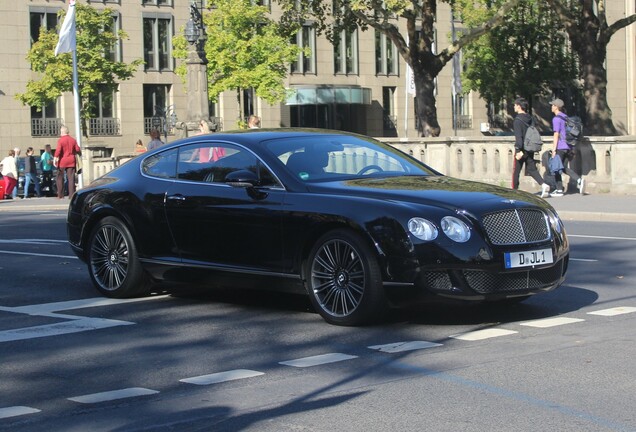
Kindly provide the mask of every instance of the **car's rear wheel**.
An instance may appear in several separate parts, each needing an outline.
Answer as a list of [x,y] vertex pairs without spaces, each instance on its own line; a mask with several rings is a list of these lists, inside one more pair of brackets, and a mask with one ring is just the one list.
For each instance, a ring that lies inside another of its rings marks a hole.
[[340,325],[360,325],[381,319],[386,311],[387,303],[383,289],[380,269],[377,260],[369,246],[356,234],[350,231],[339,229],[323,235],[316,243],[310,252],[305,269],[306,287],[314,307],[328,323]]
[[141,267],[134,242],[128,229],[119,219],[110,216],[101,220],[91,232],[88,242],[88,267],[90,276],[97,289],[104,295],[109,297],[120,298],[132,297],[144,294],[148,291],[150,284],[150,279]]

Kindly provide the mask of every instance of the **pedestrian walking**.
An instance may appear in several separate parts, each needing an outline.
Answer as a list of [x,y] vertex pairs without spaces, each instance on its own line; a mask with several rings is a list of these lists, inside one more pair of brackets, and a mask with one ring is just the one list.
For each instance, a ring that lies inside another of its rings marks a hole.
[[155,149],[163,145],[164,144],[160,139],[160,133],[157,129],[152,129],[149,134],[151,139],[151,140],[147,145],[146,147],[148,151],[154,150]]
[[147,151],[147,150],[143,143],[141,139],[138,139],[135,145],[135,152],[138,153],[142,153]]
[[60,130],[60,137],[57,142],[54,158],[54,166],[58,168],[56,179],[57,191],[58,200],[64,198],[64,176],[66,175],[68,186],[68,193],[69,199],[75,193],[76,155],[80,155],[80,148],[76,140],[69,135],[69,131],[66,126],[62,126]]
[[[567,116],[564,110],[564,104],[563,100],[556,98],[550,102],[551,110],[554,115],[552,122],[552,126],[554,135],[552,153],[553,156],[557,156],[561,159],[564,171],[568,176],[576,182],[580,194],[584,194],[585,180],[572,170],[569,163],[574,157],[574,152],[566,140],[566,126]],[[561,172],[555,173],[556,189],[550,196],[557,197],[563,196],[564,191]]]
[[18,195],[18,185],[19,177],[20,157],[21,149],[15,146],[14,151],[15,155],[16,171],[16,184],[13,190],[12,195],[12,199],[16,199]]
[[15,150],[9,150],[8,156],[3,159],[0,163],[0,173],[2,174],[4,183],[4,198],[9,199],[13,197],[12,192],[16,189],[18,176],[18,172],[16,160],[15,155]]
[[50,144],[46,144],[44,153],[40,156],[40,160],[42,171],[42,179],[41,190],[47,191],[47,196],[52,196],[53,188],[53,161],[54,157],[51,152],[51,148]]
[[254,115],[250,115],[248,119],[248,128],[251,129],[256,129],[260,128],[261,124],[261,120],[259,116]]
[[532,118],[527,112],[529,108],[528,102],[523,98],[517,98],[514,103],[514,108],[516,116],[513,122],[513,127],[515,138],[515,150],[512,181],[512,188],[515,189],[519,188],[521,170],[526,166],[527,173],[541,186],[541,198],[549,197],[550,187],[543,179],[537,169],[534,157],[535,152],[525,150],[524,145],[525,137],[528,129],[534,122]]
[[30,184],[33,183],[34,187],[37,197],[42,197],[41,191],[40,184],[39,180],[37,176],[37,164],[36,159],[33,155],[34,152],[32,147],[28,147],[25,158],[25,168],[24,173],[25,177],[24,190],[24,199],[29,198],[29,192]]

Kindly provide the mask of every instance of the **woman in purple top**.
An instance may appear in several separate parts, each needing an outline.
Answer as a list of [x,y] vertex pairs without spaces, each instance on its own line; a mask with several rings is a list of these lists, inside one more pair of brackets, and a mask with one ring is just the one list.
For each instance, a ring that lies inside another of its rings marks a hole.
[[[569,167],[569,162],[574,158],[574,153],[566,141],[566,124],[567,116],[563,111],[564,102],[557,98],[550,102],[552,111],[554,115],[552,122],[552,126],[554,134],[552,153],[560,157],[563,164],[565,173],[572,179],[576,181],[580,193],[584,194],[584,179],[581,177]],[[550,196],[555,197],[559,197],[563,196],[563,185],[561,172],[555,173],[556,189]]]

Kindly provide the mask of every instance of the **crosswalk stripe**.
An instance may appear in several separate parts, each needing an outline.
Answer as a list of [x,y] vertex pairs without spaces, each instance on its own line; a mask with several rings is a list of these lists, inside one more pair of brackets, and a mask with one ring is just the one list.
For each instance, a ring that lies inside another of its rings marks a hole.
[[589,312],[588,313],[589,315],[610,316],[614,316],[624,314],[636,312],[636,307],[617,307],[613,308]]
[[207,385],[242,379],[264,375],[264,373],[258,371],[242,369],[235,370],[205,375],[178,380],[181,382],[198,385]]
[[442,344],[425,341],[411,341],[409,342],[399,342],[387,344],[380,345],[368,346],[369,349],[376,350],[381,352],[392,353],[396,353],[408,351],[424,349],[442,346]]
[[135,397],[156,394],[160,391],[142,388],[128,388],[125,389],[103,392],[68,398],[68,400],[84,404],[90,404]]
[[467,341],[475,341],[487,339],[497,337],[509,335],[518,333],[517,331],[502,329],[486,329],[484,330],[480,330],[463,333],[449,336],[450,338]]
[[13,417],[41,412],[41,410],[25,406],[15,406],[11,407],[0,408],[0,419],[8,418]]
[[325,364],[343,361],[353,359],[358,357],[356,356],[339,353],[330,353],[326,354],[308,357],[292,360],[281,362],[278,364],[300,368],[309,367]]
[[520,325],[531,327],[540,328],[547,328],[562,325],[580,322],[585,321],[584,319],[573,318],[563,317],[559,317],[555,318],[551,318],[524,322],[520,323]]

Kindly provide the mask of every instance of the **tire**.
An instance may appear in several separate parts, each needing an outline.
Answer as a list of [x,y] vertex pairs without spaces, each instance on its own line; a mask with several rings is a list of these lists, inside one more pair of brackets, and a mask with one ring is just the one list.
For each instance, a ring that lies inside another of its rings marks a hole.
[[116,298],[125,298],[138,296],[147,293],[150,287],[150,278],[143,270],[139,261],[134,241],[128,229],[118,218],[108,216],[100,221],[91,233],[88,242],[88,268],[91,279],[98,290],[104,296]]
[[350,326],[365,324],[383,318],[387,309],[387,302],[383,288],[381,273],[377,260],[371,249],[360,236],[348,230],[339,229],[327,233],[318,240],[310,252],[304,270],[305,285],[313,306],[326,321],[331,324]]

